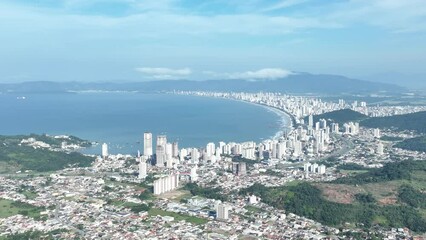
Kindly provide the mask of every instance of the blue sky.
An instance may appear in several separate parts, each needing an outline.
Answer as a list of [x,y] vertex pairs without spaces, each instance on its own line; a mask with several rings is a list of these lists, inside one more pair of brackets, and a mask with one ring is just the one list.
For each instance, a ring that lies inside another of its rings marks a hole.
[[0,82],[17,82],[38,80],[61,81],[131,81],[165,79],[222,79],[231,78],[272,79],[286,76],[295,72],[328,73],[368,79],[391,80],[397,76],[423,78],[426,74],[426,2],[421,0],[250,0],[105,0],[1,0],[0,5]]

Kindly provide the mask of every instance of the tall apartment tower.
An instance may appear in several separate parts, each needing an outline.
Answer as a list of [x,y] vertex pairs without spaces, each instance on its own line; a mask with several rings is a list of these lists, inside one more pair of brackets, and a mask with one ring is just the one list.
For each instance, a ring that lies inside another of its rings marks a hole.
[[148,132],[145,132],[144,135],[144,148],[143,155],[148,156],[146,157],[151,157],[153,155],[152,138],[152,133]]
[[145,160],[145,158],[142,158],[140,163],[139,164],[139,173],[138,178],[141,179],[145,179],[147,176],[147,164]]
[[102,146],[102,158],[104,158],[104,159],[108,157],[109,153],[108,152],[108,145],[105,143],[103,143]]
[[172,156],[174,157],[178,157],[179,153],[179,151],[178,142],[173,142],[172,147]]
[[228,220],[229,218],[229,213],[230,207],[224,204],[218,204],[216,208],[216,218],[219,220]]
[[308,126],[312,128],[314,127],[313,117],[312,113],[310,116],[309,114],[308,122]]
[[157,137],[157,141],[156,145],[159,146],[160,146],[160,145],[165,147],[167,143],[167,136],[165,135],[158,135]]

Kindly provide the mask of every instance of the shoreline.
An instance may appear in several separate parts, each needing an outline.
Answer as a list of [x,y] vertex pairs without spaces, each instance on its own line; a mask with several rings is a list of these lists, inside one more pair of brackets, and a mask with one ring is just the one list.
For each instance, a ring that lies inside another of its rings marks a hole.
[[[278,131],[272,136],[265,138],[265,140],[268,139],[272,139],[274,140],[278,139],[283,136],[286,131],[290,132],[290,131],[294,130],[294,126],[296,125],[296,121],[294,116],[287,112],[281,109],[263,104],[252,102],[236,99],[220,97],[210,96],[197,95],[191,94],[186,95],[188,96],[205,97],[219,99],[230,100],[248,104],[251,104],[258,107],[261,107],[269,111],[274,113],[280,117],[279,121],[280,125]],[[182,94],[173,93],[172,94],[180,95]]]
[[[275,134],[274,136],[270,137],[270,139],[276,140],[283,136],[286,131],[290,131],[294,129],[294,125],[295,121],[293,116],[287,112],[281,109],[263,104],[245,101],[243,100],[229,99],[232,100],[250,104],[264,108],[269,111],[274,113],[280,117],[280,124],[279,129]],[[228,98],[223,98],[226,99]]]

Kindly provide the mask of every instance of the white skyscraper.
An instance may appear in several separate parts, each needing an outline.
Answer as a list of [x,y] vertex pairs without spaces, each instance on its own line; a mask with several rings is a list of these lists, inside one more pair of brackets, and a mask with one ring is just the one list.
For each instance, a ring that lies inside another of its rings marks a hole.
[[185,160],[185,156],[186,158],[188,154],[188,150],[184,148],[183,147],[180,151],[179,156],[181,162],[182,162]]
[[178,157],[179,155],[179,151],[178,142],[173,142],[172,147],[172,156],[174,157]]
[[198,180],[197,167],[195,166],[196,167],[192,167],[190,171],[190,178],[192,182],[194,182]]
[[172,159],[173,155],[173,147],[171,143],[166,143],[166,147],[165,150],[166,148],[165,154],[166,152],[166,157],[167,161]]
[[191,153],[191,162],[194,163],[198,163],[198,161],[200,157],[200,156],[199,152],[197,148],[192,148]]
[[313,128],[314,124],[313,119],[313,115],[309,115],[308,124],[309,127]]
[[167,139],[166,135],[158,135],[157,138],[157,146],[165,146],[167,143]]
[[147,164],[144,158],[142,158],[141,162],[139,164],[139,173],[138,178],[141,179],[145,179],[147,176]]
[[157,136],[156,155],[156,166],[160,167],[164,167],[164,165],[167,160],[166,147],[167,143],[167,139],[165,135],[159,135]]
[[216,218],[219,220],[228,220],[229,218],[229,213],[230,207],[224,204],[218,204],[216,208]]
[[164,165],[167,159],[166,160],[165,146],[159,145],[157,145],[156,150],[156,166],[159,167],[164,167]]
[[103,143],[102,146],[102,156],[103,158],[107,158],[109,154],[108,151],[108,145],[105,143]]
[[215,144],[211,142],[207,144],[206,149],[207,158],[210,158],[213,154],[214,156],[215,150]]
[[148,132],[145,132],[144,135],[144,148],[143,155],[148,156],[146,157],[151,157],[153,155],[152,138],[152,133]]

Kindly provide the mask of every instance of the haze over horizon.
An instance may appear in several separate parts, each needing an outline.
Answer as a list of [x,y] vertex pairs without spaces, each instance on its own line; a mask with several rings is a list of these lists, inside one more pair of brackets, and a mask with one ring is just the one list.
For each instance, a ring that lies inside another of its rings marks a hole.
[[154,1],[136,0],[95,0],[91,1],[73,0],[5,0],[0,3],[0,30],[2,34],[0,41],[0,82],[49,81],[141,81],[161,79],[277,79],[299,72],[337,74],[359,79],[391,83],[409,87],[426,86],[424,64],[426,60],[426,4],[421,0],[333,0],[325,2],[320,0],[242,1],[219,0],[206,2],[183,0],[158,0]]

